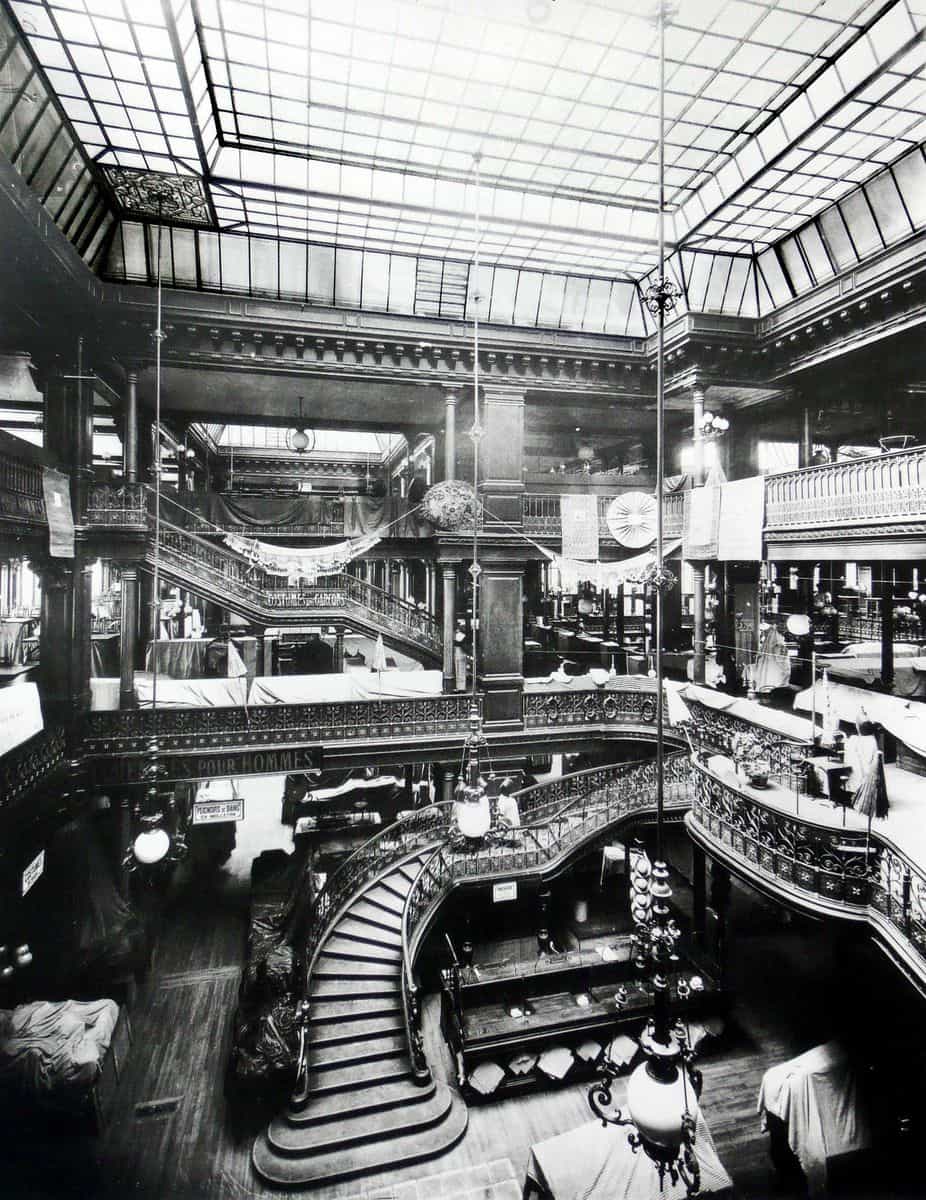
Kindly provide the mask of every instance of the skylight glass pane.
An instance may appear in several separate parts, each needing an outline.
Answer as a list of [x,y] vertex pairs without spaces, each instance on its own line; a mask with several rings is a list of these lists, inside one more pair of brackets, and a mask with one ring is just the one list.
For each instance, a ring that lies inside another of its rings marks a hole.
[[538,317],[538,325],[558,326],[562,313],[563,298],[565,293],[566,277],[545,274],[542,285]]
[[841,212],[837,205],[832,208],[823,212],[819,218],[821,230],[828,249],[839,270],[844,270],[857,263],[858,257],[845,225]]
[[840,207],[858,254],[862,257],[882,248],[882,241],[867,201],[861,192],[854,192],[840,202]]
[[280,244],[279,264],[280,276],[279,284],[281,296],[303,299],[306,295],[306,281],[307,247],[303,244],[287,241]]
[[373,309],[386,309],[389,291],[390,256],[386,254],[366,252],[364,256],[363,268],[362,307]]
[[815,278],[818,282],[827,279],[835,274],[834,268],[830,262],[821,236],[815,225],[808,225],[797,236]]
[[791,237],[783,240],[779,245],[779,249],[784,265],[795,291],[799,294],[813,286],[814,280],[810,275],[802,258],[799,247],[795,239]]
[[918,148],[903,158],[894,165],[893,172],[903,197],[906,206],[916,227],[919,228],[926,223],[926,161],[923,156],[922,150]]
[[758,256],[757,262],[773,303],[776,307],[787,303],[793,296],[774,250],[771,249]]
[[891,243],[907,235],[912,232],[912,225],[904,209],[898,189],[890,172],[885,172],[865,185],[865,190],[880,231],[886,242]]
[[357,251],[337,249],[336,254],[334,303],[339,306],[356,307],[360,306],[363,266],[363,255]]
[[541,289],[542,277],[539,273],[530,271],[520,271],[514,314],[514,323],[518,325],[526,325],[533,326],[536,321]]

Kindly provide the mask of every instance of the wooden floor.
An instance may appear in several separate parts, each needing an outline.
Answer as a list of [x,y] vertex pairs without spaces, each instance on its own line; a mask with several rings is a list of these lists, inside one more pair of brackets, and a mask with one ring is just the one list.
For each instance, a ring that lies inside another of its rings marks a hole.
[[[252,1137],[265,1115],[239,1112],[224,1096],[224,1074],[242,955],[247,905],[247,872],[254,849],[286,844],[276,799],[253,796],[233,861],[219,872],[187,872],[173,898],[150,978],[133,1013],[134,1043],[130,1063],[120,1086],[118,1112],[103,1138],[62,1138],[46,1145],[8,1139],[1,1196],[16,1200],[127,1200],[220,1200],[278,1195],[260,1183],[249,1166]],[[839,978],[834,944],[820,926],[784,927],[780,917],[747,894],[736,891],[735,918],[731,931],[731,983],[738,997],[732,1027],[721,1052],[702,1061],[705,1083],[702,1104],[720,1155],[742,1197],[791,1200],[771,1169],[755,1106],[761,1074],[768,1067],[832,1035],[835,1005],[845,1006],[843,992],[834,995],[834,980]],[[508,1162],[521,1182],[531,1144],[590,1120],[585,1086],[575,1086],[471,1109],[468,1131],[457,1147],[437,1161],[312,1191],[315,1200],[342,1200],[363,1195],[371,1200],[421,1200],[479,1193],[459,1181],[486,1181],[501,1163]],[[451,1064],[436,1027],[436,1003],[432,997],[426,1004],[426,1041],[432,1065],[446,1079],[452,1081]]]

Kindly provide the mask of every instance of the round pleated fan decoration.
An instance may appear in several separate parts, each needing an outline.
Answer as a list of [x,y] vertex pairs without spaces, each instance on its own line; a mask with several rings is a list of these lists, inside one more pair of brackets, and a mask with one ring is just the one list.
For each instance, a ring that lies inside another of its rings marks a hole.
[[423,498],[421,508],[423,517],[437,528],[446,531],[454,531],[466,526],[472,526],[474,514],[478,508],[478,503],[471,485],[461,480],[448,480],[436,484],[429,489]]
[[630,548],[641,548],[650,544],[656,537],[656,502],[654,496],[641,492],[627,492],[614,498],[608,507],[606,515],[607,524],[611,534],[620,545]]

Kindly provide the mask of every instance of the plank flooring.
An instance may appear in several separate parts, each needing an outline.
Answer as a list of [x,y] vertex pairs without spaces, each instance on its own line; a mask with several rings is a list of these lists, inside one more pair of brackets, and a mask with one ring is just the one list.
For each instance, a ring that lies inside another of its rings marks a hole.
[[[178,886],[166,917],[151,973],[133,1015],[134,1045],[120,1088],[116,1115],[102,1139],[67,1137],[44,1144],[6,1142],[6,1180],[0,1195],[11,1200],[240,1200],[281,1196],[258,1180],[249,1162],[253,1138],[272,1113],[242,1112],[224,1096],[224,1075],[245,936],[249,855],[279,837],[277,804],[247,806],[256,827],[239,831],[239,850],[226,868],[214,873],[187,873]],[[793,1200],[772,1170],[754,1106],[763,1070],[832,1035],[836,1003],[844,1004],[834,946],[821,925],[788,928],[748,894],[737,890],[730,944],[730,984],[738,996],[732,1026],[721,1050],[701,1062],[706,1077],[702,1102],[719,1153],[744,1200]],[[515,1200],[511,1175],[484,1179],[486,1165],[508,1160],[520,1185],[531,1145],[591,1119],[583,1084],[471,1108],[468,1130],[461,1142],[441,1159],[293,1194],[320,1200],[422,1200],[453,1195]],[[424,1029],[428,1054],[438,1078],[453,1083],[453,1066],[437,1028],[437,998],[425,998]],[[137,1106],[166,1100],[178,1103],[140,1116]],[[871,1003],[863,988],[858,1003]]]

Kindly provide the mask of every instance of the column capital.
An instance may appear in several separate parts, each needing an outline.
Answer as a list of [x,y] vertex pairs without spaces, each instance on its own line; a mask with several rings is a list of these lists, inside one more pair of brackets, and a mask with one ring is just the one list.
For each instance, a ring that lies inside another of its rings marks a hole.
[[444,398],[445,404],[450,405],[456,404],[465,388],[466,384],[453,382],[455,383],[442,383],[441,388]]

